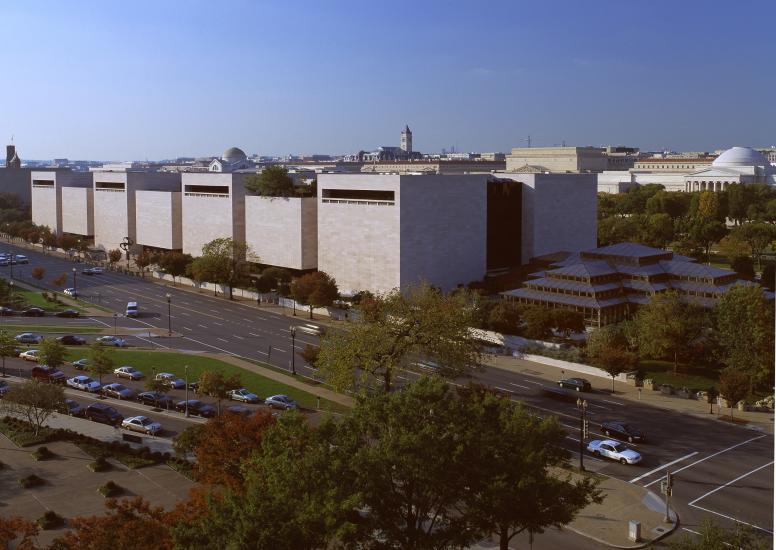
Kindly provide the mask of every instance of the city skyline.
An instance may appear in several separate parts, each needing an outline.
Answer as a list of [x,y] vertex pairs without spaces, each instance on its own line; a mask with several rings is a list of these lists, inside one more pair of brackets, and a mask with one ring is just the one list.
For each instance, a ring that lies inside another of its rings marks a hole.
[[400,131],[407,123],[414,131],[416,151],[504,151],[525,145],[530,134],[533,146],[574,145],[634,145],[646,150],[718,150],[735,145],[768,146],[776,144],[776,107],[768,94],[776,82],[758,56],[772,45],[767,26],[776,10],[771,2],[750,3],[747,10],[720,10],[721,4],[693,2],[645,11],[635,6],[586,5],[564,2],[532,7],[495,2],[471,11],[462,3],[396,3],[395,9],[382,11],[354,3],[327,9],[311,2],[257,5],[234,1],[214,11],[205,3],[134,4],[131,8],[84,2],[66,6],[43,1],[33,6],[7,5],[0,26],[0,43],[12,60],[0,96],[6,110],[0,124],[0,135],[6,143],[13,134],[22,159],[136,160],[215,155],[230,145],[261,155],[328,153],[341,154],[398,144]]

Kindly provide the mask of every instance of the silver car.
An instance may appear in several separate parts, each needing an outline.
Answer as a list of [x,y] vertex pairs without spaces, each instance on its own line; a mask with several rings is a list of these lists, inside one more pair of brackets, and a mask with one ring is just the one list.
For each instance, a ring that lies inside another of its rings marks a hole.
[[125,418],[122,422],[122,428],[132,431],[144,433],[150,435],[155,435],[162,430],[161,424],[145,416],[135,416],[133,417]]
[[107,335],[105,336],[98,337],[95,341],[102,345],[118,347],[126,347],[126,341],[122,338],[115,336]]
[[22,333],[15,336],[15,340],[20,343],[27,344],[37,344],[43,341],[43,336],[38,334],[27,332],[29,333]]
[[297,402],[288,396],[280,394],[267,397],[265,400],[265,404],[272,408],[277,408],[286,410],[290,409],[294,409],[298,408]]

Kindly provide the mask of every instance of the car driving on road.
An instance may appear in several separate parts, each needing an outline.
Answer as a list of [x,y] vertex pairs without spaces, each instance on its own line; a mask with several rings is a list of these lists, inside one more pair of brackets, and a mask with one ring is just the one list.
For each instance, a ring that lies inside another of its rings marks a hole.
[[563,388],[567,388],[572,389],[576,391],[583,391],[588,392],[592,390],[591,384],[588,380],[581,378],[566,378],[558,381],[558,385]]
[[15,340],[20,343],[27,344],[38,344],[44,340],[43,336],[35,333],[26,332],[28,333],[22,333],[15,336]]
[[98,337],[95,341],[101,345],[119,347],[126,347],[126,341],[120,337],[108,335]]
[[74,298],[77,297],[77,290],[74,288],[65,288],[63,292],[64,294]]
[[45,311],[41,308],[37,307],[30,307],[22,310],[21,315],[26,316],[41,317],[45,315]]
[[636,464],[640,462],[642,458],[639,453],[626,447],[622,443],[612,440],[593,440],[588,445],[587,450],[597,457],[602,457],[612,459],[624,464]]
[[272,408],[277,408],[286,410],[290,409],[294,409],[298,408],[298,403],[287,395],[273,395],[265,399],[265,404]]
[[230,390],[228,393],[229,398],[233,400],[248,403],[257,403],[261,400],[257,395],[251,392],[245,388],[238,388],[240,389]]
[[616,437],[620,439],[624,439],[631,443],[636,442],[643,442],[646,440],[645,435],[642,431],[632,425],[620,420],[609,420],[601,423],[601,431],[608,437]]
[[84,391],[91,392],[95,392],[99,391],[100,387],[100,383],[85,375],[79,375],[74,377],[67,380],[66,384],[71,387]]
[[156,422],[149,418],[143,415],[126,418],[121,423],[122,428],[132,431],[143,433],[150,435],[154,435],[161,431],[162,427],[160,423]]
[[98,267],[92,267],[90,268],[86,268],[82,270],[82,274],[89,276],[102,274],[103,272],[102,268]]
[[79,316],[79,312],[75,310],[71,309],[66,309],[55,314],[56,317],[69,318],[75,318]]
[[132,399],[136,396],[136,391],[123,385],[119,383],[112,383],[105,385],[102,389],[103,395],[108,397],[112,397],[118,399]]
[[120,378],[126,378],[132,380],[139,380],[143,378],[144,374],[140,371],[129,365],[125,365],[115,369],[114,372],[115,375]]

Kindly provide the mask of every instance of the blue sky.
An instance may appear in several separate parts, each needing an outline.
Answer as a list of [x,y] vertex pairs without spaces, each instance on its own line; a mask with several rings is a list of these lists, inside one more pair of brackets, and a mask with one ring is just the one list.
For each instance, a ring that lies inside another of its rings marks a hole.
[[4,3],[0,25],[3,64],[0,74],[0,137],[6,142],[13,133],[22,158],[46,159],[56,157],[120,160],[215,154],[235,144],[250,153],[340,153],[398,144],[400,128],[409,123],[417,150],[508,151],[530,135],[535,146],[626,144],[648,149],[711,150],[735,145],[776,146],[776,1],[666,1],[638,2],[608,1],[352,2],[340,1],[216,2],[180,1],[37,1]]

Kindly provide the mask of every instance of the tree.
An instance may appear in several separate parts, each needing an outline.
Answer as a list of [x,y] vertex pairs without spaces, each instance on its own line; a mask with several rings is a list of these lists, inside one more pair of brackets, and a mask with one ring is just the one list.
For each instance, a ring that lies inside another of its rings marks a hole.
[[731,549],[764,550],[772,547],[769,541],[760,536],[749,526],[739,522],[734,522],[733,529],[724,529],[712,520],[706,518],[701,520],[696,535],[686,535],[677,541],[670,543],[670,550],[727,550]]
[[259,174],[248,176],[245,181],[245,189],[263,196],[272,197],[291,197],[296,194],[293,179],[289,176],[288,171],[285,167],[276,165],[266,166]]
[[162,507],[153,507],[140,496],[130,499],[108,499],[106,503],[107,513],[97,516],[72,518],[68,520],[68,530],[49,545],[49,550],[99,550],[115,548],[125,550],[172,550],[173,544],[166,518],[166,513]]
[[173,440],[173,449],[178,456],[185,457],[196,449],[199,444],[203,432],[205,428],[205,424],[198,425],[193,425],[186,428]]
[[201,483],[224,486],[236,491],[242,490],[245,482],[245,474],[242,463],[260,449],[264,433],[276,421],[268,411],[258,411],[249,417],[241,414],[228,413],[210,420],[202,426],[196,435],[196,441],[193,451],[197,459],[196,464],[197,480]]
[[46,270],[44,267],[40,266],[35,266],[31,271],[31,276],[35,279],[39,281],[42,281],[44,277]]
[[38,345],[38,362],[47,365],[52,368],[57,369],[62,366],[65,362],[67,354],[67,350],[65,346],[54,338],[46,338]]
[[617,325],[609,325],[594,330],[587,339],[586,354],[591,364],[608,372],[612,379],[612,392],[615,391],[614,383],[616,375],[635,369],[638,363],[637,354],[631,350],[627,337],[621,326]]
[[105,348],[95,341],[90,347],[89,352],[88,372],[97,378],[101,386],[102,384],[101,380],[102,375],[111,373],[115,368],[115,363],[112,357],[108,353]]
[[748,243],[732,232],[720,240],[717,246],[719,253],[724,256],[732,263],[735,258],[751,256],[752,252],[751,248]]
[[66,273],[62,273],[51,281],[53,285],[58,287],[64,285],[67,280],[67,275]]
[[593,478],[583,477],[573,482],[568,475],[559,475],[559,468],[567,464],[567,452],[562,448],[566,433],[554,417],[549,416],[542,420],[504,397],[497,397],[489,392],[474,391],[465,397],[463,405],[467,421],[476,428],[472,431],[467,461],[470,467],[462,479],[462,496],[465,501],[464,515],[473,517],[484,534],[496,533],[499,539],[499,549],[508,550],[510,541],[520,532],[541,533],[549,526],[560,527],[572,521],[577,512],[592,502],[601,503],[602,497]]
[[323,271],[316,271],[304,275],[294,280],[291,284],[291,295],[294,300],[305,305],[309,306],[309,313],[310,319],[313,319],[313,309],[316,307],[324,307],[331,306],[338,297],[338,292],[336,281]]
[[282,295],[288,295],[290,291],[290,287],[289,285],[292,279],[290,271],[284,268],[275,267],[271,267],[263,270],[260,276],[261,284],[268,289],[267,291],[275,290]]
[[732,259],[731,262],[731,267],[742,279],[753,280],[755,275],[753,259],[748,256],[740,256]]
[[151,255],[144,251],[135,256],[135,264],[140,270],[143,277],[145,272],[145,268],[152,263]]
[[688,234],[689,238],[700,246],[704,251],[704,257],[708,259],[710,254],[710,249],[712,245],[720,240],[728,233],[724,223],[710,218],[696,217],[689,221]]
[[6,357],[17,357],[18,355],[17,350],[16,352],[17,343],[13,336],[7,333],[4,330],[0,332],[0,357],[2,361],[2,377],[6,378],[6,368],[5,361]]
[[239,373],[227,378],[221,371],[204,371],[200,376],[198,381],[199,385],[199,392],[205,395],[209,395],[217,398],[217,402],[218,414],[221,415],[221,400],[228,398],[228,392],[231,390],[241,388],[241,383]]
[[647,200],[645,207],[648,214],[656,214],[661,213],[669,215],[671,219],[676,220],[688,214],[692,195],[685,192],[675,192],[659,191]]
[[455,378],[478,366],[480,362],[480,345],[469,328],[473,325],[474,313],[465,298],[458,295],[446,295],[427,285],[409,288],[404,295],[397,290],[361,302],[358,307],[359,319],[348,324],[345,330],[328,332],[322,339],[318,363],[319,370],[330,383],[339,389],[354,387],[359,377],[369,383],[372,376],[382,379],[384,392],[389,392],[396,374],[422,357],[438,364],[438,375]]
[[750,247],[753,255],[758,265],[758,269],[762,269],[762,264],[761,259],[765,250],[772,242],[776,237],[776,226],[761,222],[751,222],[733,228],[732,233],[737,238],[746,242]]
[[730,369],[748,373],[753,384],[772,385],[774,362],[774,323],[773,306],[766,301],[761,288],[755,285],[735,285],[722,296],[715,307],[715,334],[723,363]]
[[172,276],[174,285],[176,283],[175,279],[186,274],[187,267],[190,265],[193,260],[192,256],[188,254],[184,254],[177,252],[168,252],[161,255],[158,261],[158,264],[162,271]]
[[552,309],[553,328],[562,334],[568,339],[572,333],[580,333],[585,331],[584,316],[581,312],[563,308]]
[[635,321],[638,330],[639,352],[646,357],[663,358],[669,356],[673,358],[674,368],[674,373],[678,372],[678,356],[688,345],[701,336],[706,322],[706,313],[701,306],[683,302],[676,292],[671,291],[664,294],[658,294],[653,296],[648,304],[641,307],[636,314]]
[[317,364],[320,351],[320,347],[310,344],[306,344],[305,349],[299,354],[309,366],[314,369],[317,369]]
[[112,265],[119,262],[122,258],[122,251],[119,249],[113,249],[108,252],[108,259],[110,264]]
[[490,309],[487,314],[484,325],[489,329],[504,334],[510,334],[515,335],[519,334],[522,321],[521,319],[520,306],[516,303],[510,300],[502,300],[496,302]]
[[634,241],[650,246],[662,248],[666,246],[674,239],[675,233],[675,226],[674,222],[668,214],[658,213],[658,214],[635,216],[631,218],[637,229]]
[[14,548],[17,550],[39,550],[35,542],[41,528],[35,523],[19,517],[0,517],[0,548]]
[[750,391],[751,381],[749,375],[742,371],[727,368],[720,374],[720,395],[727,400],[731,411],[731,421],[733,421],[733,411],[738,402],[746,398]]
[[11,413],[25,417],[29,423],[33,426],[35,435],[39,433],[40,429],[45,422],[57,409],[64,401],[64,391],[61,385],[44,383],[34,379],[11,388],[5,395],[1,403],[2,408]]
[[719,219],[720,215],[720,194],[713,191],[704,191],[700,193],[697,211],[697,216],[706,219]]
[[523,334],[526,338],[539,340],[543,340],[552,336],[552,330],[555,324],[555,315],[551,309],[546,308],[539,306],[529,306],[523,309],[523,318],[525,325]]
[[773,292],[776,288],[776,263],[772,262],[767,262],[763,267],[760,281],[762,286],[766,289]]
[[67,234],[59,235],[57,242],[58,247],[64,250],[72,250],[78,246],[78,239],[72,235]]
[[208,280],[214,283],[227,285],[229,289],[229,298],[233,300],[233,286],[245,280],[249,269],[249,260],[259,262],[258,258],[253,255],[249,246],[244,241],[236,241],[231,238],[217,238],[202,246],[202,255],[194,260],[191,265],[191,270],[198,280]]
[[157,392],[166,394],[169,388],[167,383],[163,380],[153,377],[149,377],[144,384],[145,390],[150,391]]

